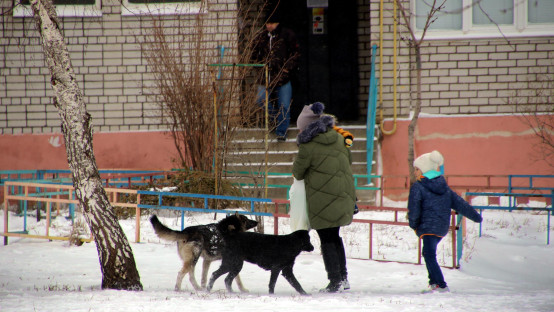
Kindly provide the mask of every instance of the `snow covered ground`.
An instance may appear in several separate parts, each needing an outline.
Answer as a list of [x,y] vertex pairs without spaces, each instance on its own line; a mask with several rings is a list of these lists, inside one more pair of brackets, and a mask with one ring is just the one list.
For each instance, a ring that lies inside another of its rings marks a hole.
[[[483,236],[479,237],[479,226],[468,220],[461,269],[442,269],[451,292],[444,294],[420,294],[427,284],[427,273],[424,265],[412,264],[417,262],[417,239],[408,227],[374,226],[373,258],[407,263],[368,260],[368,225],[354,223],[341,231],[347,249],[349,276],[351,290],[335,294],[322,294],[317,291],[328,283],[319,249],[319,241],[315,232],[310,232],[316,251],[299,255],[294,270],[299,281],[310,296],[299,296],[283,277],[278,278],[275,295],[268,295],[269,272],[250,264],[245,264],[240,277],[250,293],[229,293],[224,290],[223,277],[217,280],[211,293],[194,291],[186,277],[183,283],[183,291],[174,291],[175,278],[181,264],[175,245],[158,239],[153,232],[146,215],[141,218],[141,243],[134,243],[134,220],[123,220],[121,224],[131,243],[144,290],[140,292],[100,290],[101,275],[95,243],[87,243],[80,247],[70,246],[64,241],[50,241],[39,239],[10,238],[8,246],[0,245],[0,311],[268,311],[502,311],[554,311],[554,247],[546,244],[547,217],[544,213],[484,211]],[[71,225],[62,215],[52,221],[51,235],[68,235]],[[446,266],[452,264],[450,240],[446,237],[439,246],[439,261]],[[185,219],[187,225],[212,223],[214,214],[190,214]],[[29,217],[27,226],[31,234],[44,235],[45,220],[38,222]],[[355,218],[391,219],[393,214],[361,212]],[[11,230],[22,229],[22,218],[10,213],[9,222]],[[180,228],[179,218],[162,217],[160,221],[175,229]],[[288,220],[282,219],[279,230],[283,233],[288,233]],[[266,220],[266,231],[273,231],[273,220]],[[200,279],[202,265],[198,265],[196,277]],[[3,229],[3,212],[0,212],[0,229]],[[220,262],[214,262],[210,271],[216,270]]]

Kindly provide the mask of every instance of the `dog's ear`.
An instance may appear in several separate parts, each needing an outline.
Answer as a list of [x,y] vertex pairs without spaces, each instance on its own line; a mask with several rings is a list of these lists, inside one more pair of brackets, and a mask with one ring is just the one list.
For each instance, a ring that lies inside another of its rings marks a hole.
[[227,226],[229,227],[228,228],[229,232],[233,232],[231,231],[235,230],[235,226],[232,224],[231,224]]

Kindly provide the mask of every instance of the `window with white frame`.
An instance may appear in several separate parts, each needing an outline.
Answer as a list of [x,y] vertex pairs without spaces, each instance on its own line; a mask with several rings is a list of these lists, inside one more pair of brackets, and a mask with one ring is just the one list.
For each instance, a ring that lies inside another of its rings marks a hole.
[[[98,17],[102,15],[101,8],[101,0],[53,0],[57,15],[63,17]],[[14,7],[14,17],[24,17],[33,15],[30,5],[30,0],[21,0],[19,4]]]
[[[446,0],[442,9],[434,15],[435,20],[430,26],[426,34],[427,39],[483,38],[529,36],[554,36],[554,0]],[[412,7],[416,17],[412,21],[418,33],[421,33],[434,0],[411,0]],[[435,5],[440,5],[443,0],[438,0]]]
[[196,14],[205,11],[205,9],[202,5],[203,0],[122,0],[122,15],[128,16],[131,15],[160,15],[183,14]]

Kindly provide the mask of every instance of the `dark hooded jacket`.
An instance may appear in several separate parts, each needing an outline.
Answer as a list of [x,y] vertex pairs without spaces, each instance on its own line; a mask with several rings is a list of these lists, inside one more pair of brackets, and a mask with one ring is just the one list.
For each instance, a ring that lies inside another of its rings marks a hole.
[[269,67],[269,83],[270,87],[276,87],[281,86],[290,81],[292,73],[294,74],[298,65],[299,53],[299,49],[296,37],[292,30],[282,27],[280,23],[273,32],[263,31],[257,38],[253,50],[252,61],[259,63],[266,63]]
[[354,180],[351,169],[351,157],[350,150],[344,146],[344,137],[332,128],[334,123],[333,116],[324,116],[309,124],[298,136],[299,152],[293,163],[293,173],[296,179],[305,181],[308,212],[310,227],[316,230],[347,225],[352,222],[356,196],[355,193]]
[[408,202],[408,213],[409,225],[416,233],[420,237],[424,235],[434,235],[442,237],[446,235],[449,229],[452,209],[473,221],[480,223],[482,219],[481,215],[468,203],[457,194],[449,188],[443,176],[439,176],[435,178],[429,179],[424,177],[411,186]]

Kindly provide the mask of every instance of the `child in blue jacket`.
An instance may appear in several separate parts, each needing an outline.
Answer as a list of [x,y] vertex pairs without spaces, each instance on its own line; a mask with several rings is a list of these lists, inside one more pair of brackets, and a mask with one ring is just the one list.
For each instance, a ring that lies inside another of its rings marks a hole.
[[441,153],[436,151],[422,155],[415,160],[413,164],[416,170],[417,181],[411,187],[408,202],[408,213],[409,225],[423,241],[422,255],[425,261],[429,277],[429,288],[422,293],[436,292],[448,292],[449,289],[445,281],[440,267],[436,258],[437,245],[448,232],[450,223],[452,209],[475,222],[481,223],[482,219],[481,215],[468,203],[448,187],[445,179],[437,169],[444,164],[444,159]]

